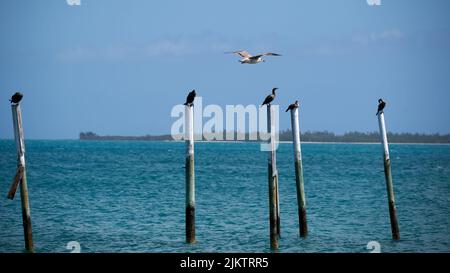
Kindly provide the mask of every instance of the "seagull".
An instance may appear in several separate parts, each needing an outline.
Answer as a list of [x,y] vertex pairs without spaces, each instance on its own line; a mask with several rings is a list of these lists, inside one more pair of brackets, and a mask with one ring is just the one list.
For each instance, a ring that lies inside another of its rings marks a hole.
[[9,101],[12,103],[17,104],[22,100],[23,96],[23,94],[19,92],[17,92],[14,94],[13,95]]
[[378,109],[376,115],[378,115],[383,112],[384,107],[385,109],[386,103],[380,98],[378,101],[379,105],[378,103]]
[[272,94],[268,95],[265,99],[261,106],[266,105],[264,104],[270,105],[270,103],[274,100],[276,96],[275,91],[279,88],[273,88],[272,90]]
[[232,52],[227,52],[230,53],[236,54],[242,57],[242,59],[238,61],[242,64],[254,64],[262,62],[265,62],[265,60],[261,57],[266,56],[282,56],[279,54],[269,52],[253,56],[246,51],[236,51]]
[[196,94],[195,89],[191,91],[188,95],[186,99],[186,103],[183,104],[190,107],[193,106],[193,102],[195,98]]
[[289,112],[288,111],[299,107],[298,100],[296,100],[295,103],[289,105],[285,112]]

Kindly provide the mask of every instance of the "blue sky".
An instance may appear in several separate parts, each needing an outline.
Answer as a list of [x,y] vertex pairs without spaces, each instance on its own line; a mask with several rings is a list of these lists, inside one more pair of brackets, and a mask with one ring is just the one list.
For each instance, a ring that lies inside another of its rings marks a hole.
[[[80,131],[93,131],[99,134],[137,135],[170,133],[170,128],[175,119],[169,116],[174,104],[183,103],[187,92],[195,88],[205,104],[257,104],[261,102],[273,86],[280,87],[277,101],[283,108],[297,98],[301,103],[301,131],[329,130],[337,133],[378,130],[375,115],[378,97],[387,100],[386,118],[388,130],[398,132],[450,133],[450,16],[450,0],[381,0],[382,6],[369,6],[365,0],[331,1],[320,0],[264,1],[209,1],[81,0],[81,6],[68,6],[65,0],[32,1],[18,0],[3,0],[0,5],[0,102],[0,138],[11,138],[13,134],[8,99],[16,89],[26,94],[22,104],[26,137],[37,139],[77,138]],[[239,65],[237,56],[223,54],[227,51],[241,49],[253,52],[271,51],[281,53],[283,57],[268,57],[267,62],[256,65]],[[290,122],[287,113],[280,118],[280,129],[289,128]]]

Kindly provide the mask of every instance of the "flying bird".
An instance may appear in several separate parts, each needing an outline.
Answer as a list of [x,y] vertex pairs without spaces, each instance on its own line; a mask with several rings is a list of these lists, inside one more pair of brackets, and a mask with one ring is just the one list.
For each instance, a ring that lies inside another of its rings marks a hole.
[[236,54],[242,57],[242,59],[238,61],[242,64],[254,64],[262,62],[266,62],[265,61],[262,57],[267,56],[282,56],[279,54],[269,52],[253,56],[246,51],[236,51],[232,52],[227,52],[230,53]]
[[12,95],[11,99],[9,101],[12,103],[17,104],[22,100],[23,96],[23,94],[19,92],[16,92],[16,93]]
[[193,106],[193,102],[195,98],[196,94],[195,89],[191,91],[188,95],[186,99],[186,103],[185,101],[184,105],[189,106]]
[[378,103],[378,109],[376,115],[378,115],[382,112],[386,105],[386,103],[380,98],[378,101],[379,105]]
[[273,88],[272,90],[272,94],[268,95],[265,99],[261,106],[268,104],[266,105],[268,105],[275,99],[276,95],[275,91],[279,88]]
[[285,112],[289,112],[288,111],[299,107],[298,100],[296,100],[295,103],[289,105]]

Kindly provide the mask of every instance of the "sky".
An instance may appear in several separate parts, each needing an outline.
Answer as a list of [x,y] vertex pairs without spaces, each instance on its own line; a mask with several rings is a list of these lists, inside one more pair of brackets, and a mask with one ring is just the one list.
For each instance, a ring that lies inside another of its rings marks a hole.
[[[68,5],[66,0],[1,0],[0,7],[0,138],[13,138],[11,111],[8,99],[17,90],[25,94],[22,104],[25,138],[30,139],[76,139],[81,131],[92,131],[102,135],[127,135],[168,134],[175,119],[170,114],[173,106],[184,102],[188,92],[194,88],[203,101],[203,106],[210,104],[225,105],[260,104],[273,87],[280,88],[275,102],[284,108],[298,98],[301,105],[301,131],[330,131],[340,134],[351,131],[378,131],[378,124],[375,116],[378,98],[386,99],[386,127],[391,132],[450,133],[450,0],[381,0],[381,5],[368,5],[367,0],[293,0],[289,1],[235,0],[148,1],[144,0],[80,0],[80,5]],[[223,53],[243,49],[256,53],[269,51],[279,53],[282,57],[266,57],[267,62],[254,65],[240,65],[237,56]],[[280,114],[280,129],[290,128],[289,114]]]

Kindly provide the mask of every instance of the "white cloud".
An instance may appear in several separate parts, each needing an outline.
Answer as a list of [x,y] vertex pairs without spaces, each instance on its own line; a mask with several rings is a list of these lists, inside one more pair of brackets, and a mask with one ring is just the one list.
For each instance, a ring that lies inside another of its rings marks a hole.
[[177,56],[194,54],[196,52],[196,48],[194,45],[190,44],[185,41],[178,41],[162,40],[164,41],[157,42],[149,45],[144,48],[144,55],[148,57],[163,56]]
[[356,34],[352,36],[343,36],[336,38],[322,38],[319,40],[310,41],[298,47],[301,48],[298,52],[308,55],[330,55],[353,54],[360,51],[373,50],[374,47],[381,47],[385,48],[393,46],[407,38],[404,33],[397,29],[387,29],[387,30],[376,32],[370,32],[362,34]]
[[370,6],[380,6],[381,4],[381,0],[366,0],[367,4]]
[[378,39],[385,40],[395,40],[402,39],[404,36],[404,34],[400,31],[396,29],[390,29],[392,30],[387,30],[383,32],[378,35]]
[[57,58],[62,61],[66,62],[81,61],[93,59],[96,55],[95,51],[91,49],[80,47],[71,47],[73,48],[68,48],[57,54]]
[[177,57],[191,55],[202,55],[210,53],[224,52],[228,51],[232,48],[228,42],[224,42],[220,40],[208,39],[193,39],[192,37],[188,39],[162,39],[142,46],[120,45],[113,45],[101,47],[82,47],[80,46],[67,48],[58,53],[57,57],[60,61],[67,62],[74,62],[95,61],[99,60],[104,61],[124,61],[148,59],[160,57]]
[[385,30],[381,32],[374,32],[367,34],[360,35],[355,35],[352,40],[355,43],[366,46],[372,44],[383,42],[394,42],[403,39],[405,36],[402,32],[397,29],[388,29],[390,30]]

